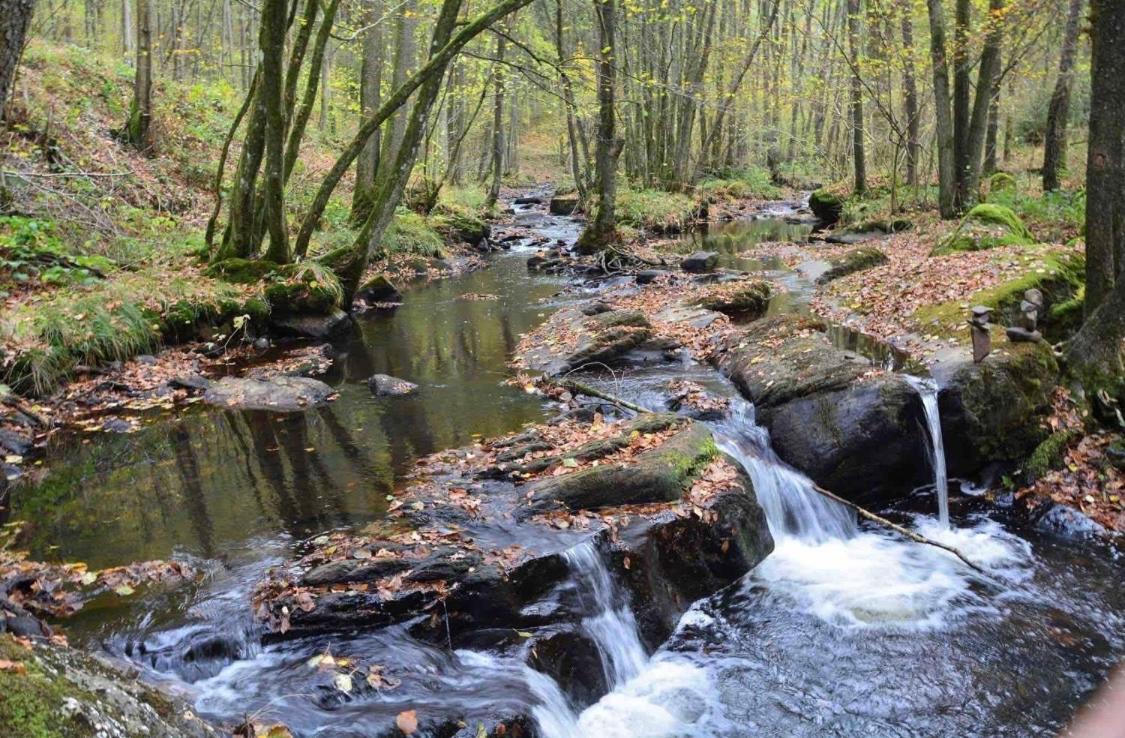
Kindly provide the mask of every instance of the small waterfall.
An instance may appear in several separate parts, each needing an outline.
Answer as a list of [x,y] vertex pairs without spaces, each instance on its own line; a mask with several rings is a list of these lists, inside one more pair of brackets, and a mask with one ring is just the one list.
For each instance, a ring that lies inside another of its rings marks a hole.
[[736,397],[733,401],[730,419],[713,429],[720,449],[738,461],[752,479],[757,498],[766,515],[769,528],[775,538],[794,537],[813,542],[849,538],[857,532],[856,521],[851,511],[816,492],[808,478],[780,461],[770,446],[768,432],[756,423],[753,405]]
[[949,527],[948,479],[938,402],[938,389],[936,383],[931,380],[914,377],[907,377],[908,381],[918,392],[922,402],[928,429],[931,463],[934,474],[934,485],[938,500],[939,522],[944,529]]
[[599,648],[607,681],[611,688],[619,686],[640,673],[649,659],[641,643],[635,617],[618,592],[611,575],[594,545],[589,541],[567,550],[565,557],[576,578],[586,611],[594,613],[583,620],[583,627]]

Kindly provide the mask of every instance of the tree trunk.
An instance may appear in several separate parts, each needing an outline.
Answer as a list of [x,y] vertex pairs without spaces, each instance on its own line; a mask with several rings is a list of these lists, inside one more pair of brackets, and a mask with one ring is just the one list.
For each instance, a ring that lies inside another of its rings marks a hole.
[[1044,192],[1060,189],[1059,181],[1060,171],[1066,171],[1067,145],[1067,128],[1070,98],[1080,21],[1084,0],[1070,0],[1059,65],[1055,86],[1049,104],[1044,146],[1044,160],[1042,174]]
[[[396,89],[404,85],[415,64],[417,53],[414,35],[417,22],[417,0],[405,0],[405,5],[397,20],[396,27],[396,40],[392,71],[391,88]],[[392,118],[389,130],[383,138],[380,159],[384,162],[395,162],[408,121],[406,110],[400,109]]]
[[0,0],[0,120],[4,119],[7,100],[11,92],[18,64],[21,57],[34,8],[34,0]]
[[857,194],[866,192],[866,171],[862,90],[859,65],[860,45],[860,19],[861,7],[860,0],[848,0],[848,17],[847,21],[849,53],[852,59],[852,69],[850,91],[850,112],[852,128],[852,148],[854,172],[854,189]]
[[622,145],[616,137],[615,95],[616,71],[615,23],[616,19],[615,6],[616,0],[594,0],[599,47],[600,51],[597,66],[599,120],[595,158],[598,186],[598,206],[594,221],[585,228],[576,246],[581,253],[594,253],[617,241],[615,210],[616,200],[616,168]]
[[284,58],[287,27],[287,0],[263,0],[260,34],[261,74],[259,89],[266,118],[266,132],[264,176],[264,205],[266,225],[270,240],[266,258],[277,263],[287,263],[290,259],[284,201],[286,116],[284,106]]
[[[369,27],[365,30],[360,78],[360,93],[361,119],[366,119],[378,108],[381,100],[382,73],[384,58],[384,46],[382,28],[380,23],[383,7],[381,2],[374,2],[363,20]],[[363,148],[356,162],[356,177],[350,219],[355,224],[362,224],[369,215],[380,163],[381,129],[374,133]]]
[[913,27],[911,16],[911,10],[908,6],[902,10],[901,29],[903,49],[906,55],[903,72],[904,96],[904,108],[907,124],[906,175],[907,184],[913,187],[918,184],[918,165],[920,154],[920,127],[918,95],[915,74]]
[[992,94],[990,100],[988,115],[988,123],[985,141],[983,170],[985,174],[994,174],[998,169],[997,145],[999,132],[1000,118],[1001,86],[999,75],[993,81]]
[[503,116],[504,94],[504,70],[503,66],[506,44],[505,34],[497,34],[495,57],[496,61],[493,73],[494,95],[491,148],[491,174],[489,190],[485,203],[485,208],[490,211],[495,205],[499,196],[505,152],[504,141]]
[[151,128],[152,114],[152,68],[154,15],[153,0],[137,0],[137,49],[134,85],[134,93],[126,128],[126,137],[131,144],[143,153],[150,153],[154,147]]
[[122,42],[121,50],[128,63],[132,63],[135,52],[135,27],[131,0],[122,0],[121,28]]
[[954,205],[955,175],[956,164],[954,122],[952,117],[944,13],[941,0],[927,0],[931,40],[931,60],[935,105],[935,140],[938,153],[939,188],[939,208],[942,218],[952,218],[956,216],[956,209]]

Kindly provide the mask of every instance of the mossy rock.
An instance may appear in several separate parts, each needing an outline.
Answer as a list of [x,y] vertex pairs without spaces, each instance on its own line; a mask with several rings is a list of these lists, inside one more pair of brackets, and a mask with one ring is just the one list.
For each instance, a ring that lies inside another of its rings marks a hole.
[[577,210],[579,202],[579,197],[576,191],[568,193],[560,193],[551,198],[549,205],[549,210],[551,214],[560,215],[571,215]]
[[995,172],[989,179],[989,189],[990,193],[1004,191],[1018,191],[1018,186],[1016,180],[1010,174],[1003,172]]
[[860,247],[849,251],[830,260],[830,268],[816,280],[818,284],[824,284],[851,274],[869,269],[887,263],[888,259],[881,249],[874,247]]
[[1030,483],[1041,478],[1051,471],[1062,467],[1066,451],[1070,443],[1081,436],[1081,432],[1077,429],[1067,429],[1053,432],[1035,448],[1024,467],[1025,480]]
[[0,659],[20,666],[0,671],[0,734],[14,738],[95,738],[99,736],[147,736],[151,738],[217,738],[219,733],[192,714],[186,705],[179,704],[105,662],[74,650],[37,642],[30,650],[18,645],[9,635],[0,635]]
[[1025,246],[1035,244],[1035,238],[1017,214],[1008,207],[992,203],[981,203],[970,210],[964,217],[958,227],[931,252],[931,256],[939,256],[961,251],[976,251],[1011,245]]
[[1006,344],[978,364],[967,362],[953,372],[938,395],[950,473],[956,475],[971,474],[988,462],[1019,461],[1029,456],[1047,437],[1042,421],[1050,412],[1050,399],[1058,381],[1059,367],[1049,346],[1045,344]]
[[727,284],[716,285],[711,292],[700,299],[697,304],[705,309],[720,312],[730,316],[745,319],[758,318],[766,313],[772,293],[770,282],[756,280],[743,283],[737,283],[737,287]]
[[836,223],[842,214],[844,203],[843,199],[823,189],[812,192],[809,198],[809,207],[821,222],[829,226]]
[[280,315],[314,313],[323,314],[341,306],[342,289],[337,278],[329,271],[320,267],[311,267],[305,264],[279,266],[275,273],[275,280],[265,288],[265,296],[271,307],[271,313]]
[[476,248],[491,235],[490,225],[481,218],[464,213],[456,213],[450,212],[431,217],[431,224],[447,243],[467,243]]
[[230,283],[243,284],[254,284],[262,281],[278,269],[278,264],[265,260],[238,258],[231,258],[211,264],[204,272],[208,275]]
[[372,302],[396,302],[402,299],[401,293],[385,274],[378,274],[362,284],[357,292],[357,296]]

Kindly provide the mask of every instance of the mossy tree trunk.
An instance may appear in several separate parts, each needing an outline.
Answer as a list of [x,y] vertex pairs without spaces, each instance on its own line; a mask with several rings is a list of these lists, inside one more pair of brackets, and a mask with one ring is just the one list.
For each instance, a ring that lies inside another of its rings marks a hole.
[[491,144],[490,183],[485,205],[486,209],[491,210],[495,205],[499,196],[504,163],[505,143],[503,120],[505,80],[504,69],[504,59],[506,48],[505,34],[497,34],[493,75],[494,94],[493,103],[493,119],[491,133]]
[[598,189],[598,207],[593,222],[588,224],[575,246],[582,253],[595,253],[618,241],[615,212],[616,202],[616,174],[617,162],[623,144],[616,136],[615,94],[616,76],[615,40],[616,0],[594,0],[600,52],[597,69],[599,114],[595,159]]
[[4,119],[6,105],[15,76],[16,70],[24,47],[26,36],[34,10],[34,0],[0,0],[0,120]]
[[[381,99],[382,71],[384,59],[383,36],[381,20],[382,2],[372,2],[363,18],[367,28],[364,34],[363,53],[360,76],[360,95],[361,119],[372,115],[379,106]],[[377,130],[363,148],[356,162],[356,175],[350,218],[353,223],[362,224],[369,215],[380,161],[381,132]]]
[[1125,4],[1119,0],[1092,0],[1092,73],[1087,172],[1086,271],[1085,322],[1067,350],[1068,367],[1091,390],[1106,390],[1120,397],[1125,396],[1125,261],[1125,75],[1121,74],[1125,65]]
[[138,0],[137,9],[137,38],[136,65],[134,81],[134,91],[126,127],[126,138],[136,148],[143,153],[151,153],[154,144],[151,127],[152,116],[153,50],[154,17],[153,0]]
[[1053,93],[1049,104],[1044,147],[1044,161],[1042,172],[1044,191],[1051,191],[1059,189],[1059,172],[1066,169],[1067,135],[1067,122],[1079,30],[1079,26],[1084,0],[1070,0],[1057,77]]
[[260,42],[262,71],[260,92],[265,112],[266,124],[265,128],[264,209],[270,241],[266,259],[280,264],[289,262],[289,249],[284,200],[286,115],[284,108],[284,77],[283,62],[287,27],[286,18],[287,0],[263,0]]
[[866,164],[864,134],[863,94],[860,76],[860,41],[861,5],[860,0],[848,0],[848,13],[847,26],[848,44],[852,67],[850,87],[850,112],[852,131],[852,146],[854,177],[854,189],[857,194],[863,194],[866,190]]

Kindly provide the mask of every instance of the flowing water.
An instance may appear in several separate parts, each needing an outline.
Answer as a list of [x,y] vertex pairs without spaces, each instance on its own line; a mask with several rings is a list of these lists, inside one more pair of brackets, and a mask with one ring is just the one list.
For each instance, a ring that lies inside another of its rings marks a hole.
[[[613,381],[613,392],[653,407],[664,398],[659,388],[671,378],[692,379],[732,399],[732,414],[713,427],[723,450],[747,469],[775,540],[775,551],[739,583],[697,604],[683,617],[674,636],[654,654],[645,653],[628,601],[592,545],[580,544],[565,553],[584,629],[598,647],[610,692],[585,710],[575,710],[554,680],[528,667],[522,654],[482,649],[454,651],[419,642],[398,625],[369,633],[264,643],[246,602],[265,569],[294,555],[298,540],[311,533],[379,518],[389,493],[420,455],[509,431],[547,415],[540,400],[501,383],[518,336],[583,291],[560,294],[565,280],[527,274],[524,252],[496,256],[488,269],[413,289],[397,312],[366,315],[329,377],[341,397],[326,409],[295,416],[202,411],[154,423],[131,435],[63,439],[52,450],[48,480],[15,496],[14,517],[36,521],[29,542],[37,555],[104,566],[173,554],[193,561],[207,573],[200,585],[93,603],[67,626],[73,641],[103,646],[187,698],[206,717],[233,723],[247,716],[287,722],[297,736],[375,736],[403,709],[432,714],[531,714],[543,738],[732,738],[744,736],[1017,736],[1054,734],[1125,651],[1125,602],[1120,561],[1107,549],[1061,541],[1013,527],[993,512],[958,506],[950,528],[939,420],[926,383],[918,384],[927,411],[940,513],[913,500],[886,514],[964,552],[990,573],[980,578],[947,553],[859,524],[848,510],[818,495],[808,479],[776,458],[751,406],[713,370],[692,362],[633,370]],[[802,237],[808,227],[761,219],[685,238],[683,249],[716,248],[727,264],[766,273],[788,286],[771,311],[804,310],[818,265],[791,270],[779,261],[740,256],[754,241]],[[327,652],[365,664],[382,663],[401,684],[392,690],[361,689],[347,697],[308,667],[309,658]],[[362,380],[378,371],[421,383],[416,398],[372,399]],[[839,342],[895,369],[902,364],[893,353],[844,330]],[[527,221],[552,238],[572,239],[577,227],[569,219],[535,217]]]
[[931,466],[934,472],[934,487],[938,502],[938,514],[940,526],[949,527],[949,515],[948,479],[938,402],[938,387],[933,380],[909,377],[910,383],[918,392],[922,402],[927,425],[931,462]]

